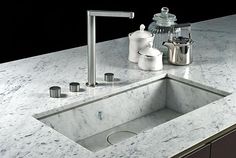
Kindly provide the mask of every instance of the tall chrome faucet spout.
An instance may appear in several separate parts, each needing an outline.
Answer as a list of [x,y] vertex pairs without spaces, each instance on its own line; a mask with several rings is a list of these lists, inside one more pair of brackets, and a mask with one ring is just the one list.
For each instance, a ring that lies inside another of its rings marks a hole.
[[97,83],[96,82],[96,53],[95,49],[96,39],[96,16],[105,17],[126,17],[132,19],[134,18],[134,12],[130,12],[114,11],[104,11],[94,10],[91,10],[87,11],[87,41],[88,47],[87,51],[88,65],[88,81],[86,84],[86,85],[91,87],[95,87]]

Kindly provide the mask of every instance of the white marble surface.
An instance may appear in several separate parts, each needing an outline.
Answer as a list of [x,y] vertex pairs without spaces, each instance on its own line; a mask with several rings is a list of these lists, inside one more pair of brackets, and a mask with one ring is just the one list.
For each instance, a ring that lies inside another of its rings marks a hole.
[[[86,157],[139,157],[144,158],[161,157],[170,157],[211,136],[235,124],[236,124],[236,92],[236,71],[236,15],[230,16],[197,23],[193,24],[193,38],[195,42],[193,49],[194,57],[194,61],[191,65],[180,67],[165,64],[163,70],[158,72],[148,72],[139,70],[137,65],[128,62],[128,38],[123,38],[97,44],[97,72],[98,80],[103,85],[96,88],[87,88],[84,84],[87,78],[86,59],[86,47],[81,47],[48,54],[6,63],[0,65],[0,158],[23,157]],[[161,75],[167,73],[171,74],[229,92],[233,93],[232,95],[179,117],[167,124],[163,124],[158,127],[141,134],[138,138],[132,138],[117,145],[109,147],[96,153],[91,152],[33,118],[32,115],[48,110],[65,106],[77,102],[84,102],[92,99],[102,94],[108,93],[122,87],[129,86],[133,83]],[[53,85],[57,85],[62,87],[62,92],[67,95],[63,98],[57,99],[49,98],[48,88]],[[114,72],[116,78],[121,79],[113,85],[110,85],[102,82],[104,72]],[[81,83],[84,91],[76,94],[68,92],[68,84],[73,81],[77,81]]]

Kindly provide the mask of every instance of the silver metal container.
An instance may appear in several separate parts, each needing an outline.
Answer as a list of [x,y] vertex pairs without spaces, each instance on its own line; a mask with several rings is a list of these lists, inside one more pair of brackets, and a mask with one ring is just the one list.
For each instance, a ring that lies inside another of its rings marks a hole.
[[178,38],[173,38],[173,41],[164,42],[163,45],[168,47],[169,58],[168,58],[170,63],[176,65],[187,65],[191,63],[192,63],[193,59],[192,54],[192,46],[193,40],[191,38],[181,37],[176,37]]
[[[177,28],[181,28],[181,31],[182,35],[180,36],[176,36],[178,35],[171,33],[170,35],[170,39],[167,41],[162,44],[168,48],[168,59],[171,64],[178,65],[186,65],[190,64],[193,60],[192,53],[192,47],[193,41],[191,38],[191,25],[190,23],[186,23],[184,24],[176,24],[172,26],[172,30],[175,30]],[[183,37],[184,29],[182,28],[187,28],[187,33],[188,37]],[[170,31],[172,32],[174,31]]]

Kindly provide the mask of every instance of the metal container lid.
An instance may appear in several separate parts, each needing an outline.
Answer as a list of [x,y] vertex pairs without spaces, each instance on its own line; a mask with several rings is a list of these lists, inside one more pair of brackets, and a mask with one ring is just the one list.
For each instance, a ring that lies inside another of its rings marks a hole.
[[138,30],[130,34],[129,37],[133,39],[142,38],[148,38],[153,36],[153,34],[151,32],[143,30],[145,29],[145,25],[143,24],[140,25],[140,30]]
[[162,55],[162,51],[161,53],[158,49],[152,47],[152,43],[149,43],[149,45],[143,49],[142,48],[139,52],[139,54],[144,55],[150,57],[155,57],[161,55]]
[[177,19],[175,15],[170,13],[169,14],[169,9],[166,7],[162,7],[161,9],[161,13],[158,13],[154,14],[153,20],[155,21],[156,25],[165,27],[169,27],[174,24],[176,23],[174,22],[178,20]]

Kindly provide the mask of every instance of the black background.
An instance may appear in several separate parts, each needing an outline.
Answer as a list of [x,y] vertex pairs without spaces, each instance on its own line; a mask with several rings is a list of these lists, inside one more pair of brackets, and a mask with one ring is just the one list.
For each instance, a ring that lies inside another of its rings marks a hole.
[[81,0],[66,0],[62,1],[56,0],[21,0],[12,2],[4,6],[6,10],[2,19],[2,23],[4,27],[1,32],[3,42],[1,52],[0,63],[51,52],[79,46],[86,45],[87,38],[86,11],[90,9],[103,10],[134,11],[135,13],[135,18],[131,20],[126,18],[97,18],[97,42],[103,41],[126,36],[130,33],[138,29],[140,24],[144,23],[147,27],[152,20],[153,14],[160,12],[161,7],[165,6],[169,8],[171,13],[175,14],[177,17],[177,23],[190,22],[195,22],[223,16],[234,14],[236,13],[235,5],[231,4],[234,2],[220,1],[210,1],[198,0],[192,1],[188,0],[159,0],[127,1],[129,0],[92,1],[86,0],[82,2]]

